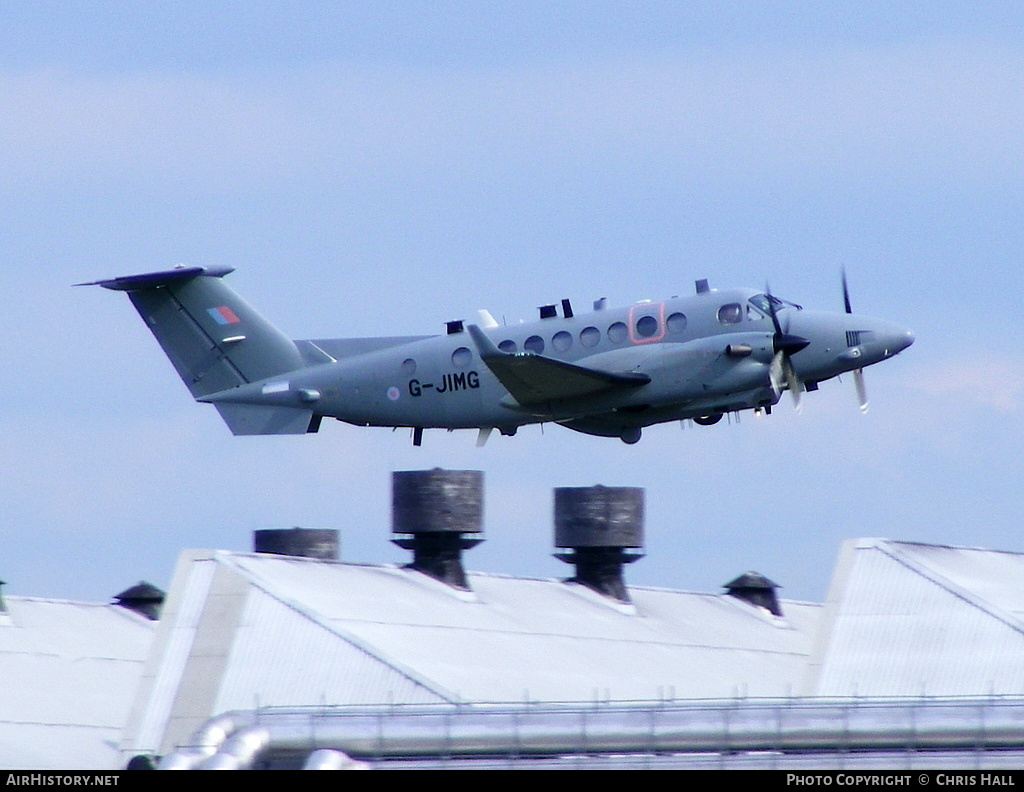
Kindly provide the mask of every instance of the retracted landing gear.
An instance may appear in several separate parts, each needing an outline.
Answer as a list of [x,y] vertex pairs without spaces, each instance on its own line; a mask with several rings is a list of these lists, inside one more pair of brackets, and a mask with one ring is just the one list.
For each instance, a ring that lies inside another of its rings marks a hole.
[[620,435],[620,439],[625,443],[631,445],[636,443],[641,439],[642,429],[638,427],[629,428],[623,429]]

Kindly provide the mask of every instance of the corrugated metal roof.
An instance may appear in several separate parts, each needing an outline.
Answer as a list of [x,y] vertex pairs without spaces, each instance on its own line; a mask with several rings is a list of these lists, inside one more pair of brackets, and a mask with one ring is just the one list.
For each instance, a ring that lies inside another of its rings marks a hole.
[[118,767],[117,743],[128,714],[154,631],[154,622],[118,606],[4,595],[8,612],[0,621],[0,766],[33,769],[61,767],[109,769]]
[[1024,555],[971,548],[935,546],[880,540],[857,540],[844,544],[813,658],[806,693],[821,696],[974,695],[1024,695],[1024,620],[1020,619],[1024,600]]
[[232,554],[229,562],[272,595],[317,613],[326,620],[345,624],[347,629],[373,631],[375,625],[416,629],[442,627],[465,630],[637,642],[667,642],[674,645],[747,649],[760,652],[806,653],[809,649],[806,633],[821,606],[805,603],[786,602],[786,618],[780,621],[757,608],[723,595],[699,594],[661,589],[629,587],[634,607],[624,606],[581,587],[556,580],[532,579],[469,572],[472,593],[467,595],[410,569],[336,563],[328,564],[293,558]]
[[[381,659],[348,636],[343,637],[317,620],[309,618],[259,589],[252,589],[214,707],[217,712],[261,706],[286,706],[298,703],[371,704],[389,700],[420,703],[447,701],[443,691],[432,690],[428,680],[421,680],[389,658]],[[296,657],[303,658],[300,674],[283,671],[294,666]]]
[[[266,555],[192,551],[184,555],[176,580],[191,581],[188,565],[215,562],[248,585],[245,606],[236,616],[233,610],[219,622],[194,612],[189,623],[205,625],[192,639],[199,643],[203,629],[216,630],[231,646],[214,700],[200,701],[160,692],[160,701],[175,701],[170,714],[147,708],[146,734],[153,736],[159,725],[206,707],[206,717],[229,709],[265,706],[443,702],[643,700],[745,696],[786,696],[794,690],[802,676],[820,606],[804,603],[784,602],[785,620],[731,597],[631,587],[632,607],[610,600],[582,587],[558,581],[469,573],[471,593],[455,590],[418,572],[398,567],[370,566]],[[188,582],[178,590],[174,583],[160,630],[177,632],[174,598],[190,599]],[[125,741],[134,751],[168,749],[138,734]]]
[[145,690],[145,696],[136,702],[133,714],[132,734],[137,734],[139,744],[154,749],[163,733],[182,679],[186,662],[192,650],[194,635],[208,595],[216,565],[211,559],[203,558],[194,559],[185,552],[179,561],[173,585],[165,602],[161,620],[172,628],[159,630],[156,645],[147,663],[140,688]]
[[[784,620],[729,596],[631,587],[632,606],[612,601],[585,588],[558,581],[469,573],[472,592],[458,591],[410,569],[216,551],[184,551],[159,625],[121,607],[7,596],[8,613],[0,615],[0,765],[43,769],[55,767],[114,768],[134,753],[163,750],[216,711],[274,706],[445,702],[612,701],[787,696],[953,696],[1024,695],[1024,554],[870,539],[846,542],[841,552],[826,606],[783,601]],[[114,750],[139,680],[139,691],[119,757]]]
[[655,699],[673,689],[677,697],[702,698],[729,696],[745,690],[749,695],[785,695],[802,672],[819,606],[787,602],[787,619],[782,621],[731,597],[632,587],[633,608],[624,607],[585,588],[556,581],[470,573],[471,597],[409,569],[338,564],[314,564],[303,560],[238,554],[229,560],[270,595],[293,600],[331,626],[374,647],[385,662],[397,662],[468,701],[591,700],[596,695],[620,700]]
[[984,601],[991,607],[996,607],[1024,619],[1024,586],[1021,582],[1024,571],[1024,554],[986,549],[923,544],[918,543],[887,541],[886,545],[892,552],[896,552],[943,577],[948,583],[970,593],[971,599],[976,602]]

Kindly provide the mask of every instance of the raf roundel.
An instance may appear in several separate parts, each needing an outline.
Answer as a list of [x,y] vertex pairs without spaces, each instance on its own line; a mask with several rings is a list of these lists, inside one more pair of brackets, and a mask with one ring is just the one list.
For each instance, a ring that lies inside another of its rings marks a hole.
[[400,391],[396,386],[392,386],[388,388],[387,393],[389,400],[393,401],[397,401],[400,397]]

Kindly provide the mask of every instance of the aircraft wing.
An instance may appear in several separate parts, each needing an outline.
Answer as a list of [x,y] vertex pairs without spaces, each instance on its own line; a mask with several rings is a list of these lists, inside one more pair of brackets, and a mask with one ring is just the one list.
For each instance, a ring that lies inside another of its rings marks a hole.
[[591,396],[619,388],[633,388],[649,383],[651,377],[640,373],[614,373],[578,365],[531,353],[506,353],[499,350],[477,325],[469,325],[467,329],[476,344],[481,358],[502,384],[520,404],[525,405]]

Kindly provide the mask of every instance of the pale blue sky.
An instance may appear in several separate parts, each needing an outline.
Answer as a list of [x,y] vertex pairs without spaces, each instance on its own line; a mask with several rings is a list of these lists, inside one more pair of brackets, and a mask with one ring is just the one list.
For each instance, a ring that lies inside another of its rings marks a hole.
[[[1008,3],[778,3],[240,3],[6,3],[0,11],[0,240],[5,386],[0,393],[0,509],[5,530],[0,575],[13,593],[102,599],[143,578],[165,587],[182,546],[248,548],[253,528],[299,525],[339,528],[345,560],[397,563],[405,554],[388,543],[390,471],[441,466],[486,471],[488,541],[467,556],[474,570],[559,576],[569,569],[551,558],[551,488],[599,483],[647,487],[649,556],[627,570],[632,582],[708,591],[750,568],[781,582],[785,596],[821,600],[841,538],[864,535],[1024,550],[1020,535],[1024,361],[1018,345],[1024,233],[1024,11]],[[228,282],[293,337],[441,332],[444,322],[485,307],[512,323],[565,296],[581,307],[603,295],[616,304],[688,292],[699,277],[721,286],[763,284],[807,307],[842,310],[838,270],[848,268],[855,309],[913,327],[919,340],[906,354],[867,372],[872,410],[861,418],[851,382],[824,384],[796,416],[786,403],[768,420],[683,430],[674,424],[651,428],[635,448],[549,426],[474,448],[474,433],[427,432],[422,449],[411,448],[408,434],[329,423],[309,437],[233,438],[210,406],[195,405],[123,295],[69,284],[180,263],[235,266]]]

